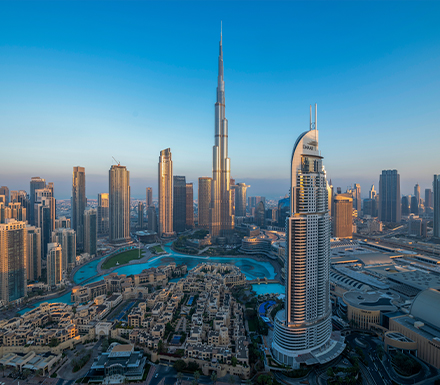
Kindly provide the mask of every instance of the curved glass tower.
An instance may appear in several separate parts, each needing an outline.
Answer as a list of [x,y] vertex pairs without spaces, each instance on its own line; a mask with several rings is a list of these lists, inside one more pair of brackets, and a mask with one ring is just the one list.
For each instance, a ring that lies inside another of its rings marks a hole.
[[272,350],[274,358],[279,362],[296,368],[302,363],[308,364],[323,363],[329,361],[342,352],[345,345],[338,334],[336,342],[332,337],[329,271],[330,265],[330,219],[328,211],[328,202],[326,177],[318,145],[317,115],[315,106],[315,123],[312,123],[312,111],[310,106],[310,129],[299,136],[294,146],[291,161],[291,177],[290,214],[286,221],[286,288],[285,309],[278,312],[275,318],[275,326]]

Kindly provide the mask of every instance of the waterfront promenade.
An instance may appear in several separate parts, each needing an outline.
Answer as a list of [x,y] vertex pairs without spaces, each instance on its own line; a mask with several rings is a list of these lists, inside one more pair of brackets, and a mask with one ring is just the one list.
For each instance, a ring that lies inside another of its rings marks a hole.
[[[82,265],[75,267],[69,275],[72,282],[63,292],[52,293],[34,300],[23,307],[19,309],[13,309],[4,313],[0,317],[12,318],[18,311],[21,315],[42,303],[47,301],[56,303],[58,298],[60,302],[71,303],[70,298],[71,288],[76,285],[82,285],[99,280],[112,272],[116,272],[127,275],[136,274],[147,268],[163,266],[172,262],[179,264],[186,264],[189,270],[193,268],[201,262],[230,263],[239,267],[246,276],[249,283],[253,285],[258,285],[258,294],[262,294],[272,292],[271,290],[280,291],[281,267],[277,261],[272,260],[259,256],[245,255],[215,256],[211,257],[183,254],[173,251],[169,245],[163,247],[167,254],[159,255],[153,255],[145,246],[142,251],[148,254],[139,260],[133,260],[129,263],[106,270],[102,270],[101,265],[108,257],[114,254],[114,252],[106,255],[95,258]],[[259,283],[268,283],[264,285],[259,285]]]

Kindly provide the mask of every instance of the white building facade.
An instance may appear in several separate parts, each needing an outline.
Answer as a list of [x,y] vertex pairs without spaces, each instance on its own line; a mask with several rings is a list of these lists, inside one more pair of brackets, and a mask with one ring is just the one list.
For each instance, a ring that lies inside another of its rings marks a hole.
[[322,162],[322,157],[318,148],[318,134],[315,110],[315,123],[312,123],[312,113],[310,117],[310,129],[299,136],[294,147],[291,160],[291,181],[290,214],[286,221],[286,288],[285,309],[278,312],[275,318],[275,327],[272,348],[273,357],[279,362],[297,368],[301,363],[306,364],[324,363],[340,354],[345,346],[342,337],[334,335],[332,340],[330,289],[329,273],[330,269],[330,221],[328,206],[326,174]]

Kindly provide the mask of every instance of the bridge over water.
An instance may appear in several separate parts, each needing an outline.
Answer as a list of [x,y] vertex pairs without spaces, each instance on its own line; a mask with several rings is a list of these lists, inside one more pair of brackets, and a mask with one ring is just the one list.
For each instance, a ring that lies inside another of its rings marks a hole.
[[252,280],[248,280],[247,283],[252,284],[263,284],[276,283],[280,284],[281,283],[280,281],[276,279],[259,278]]

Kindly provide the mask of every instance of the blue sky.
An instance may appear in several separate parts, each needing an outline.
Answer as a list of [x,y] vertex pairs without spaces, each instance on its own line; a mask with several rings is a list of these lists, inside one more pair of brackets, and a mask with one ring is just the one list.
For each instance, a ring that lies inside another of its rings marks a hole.
[[88,198],[108,189],[108,172],[114,155],[131,173],[132,196],[144,196],[146,185],[157,189],[157,163],[160,150],[171,147],[175,175],[186,175],[188,181],[196,182],[198,177],[211,175],[211,155],[214,138],[214,110],[219,32],[222,19],[226,90],[226,115],[229,121],[229,152],[233,176],[237,181],[250,183],[249,195],[281,196],[288,192],[291,151],[296,137],[308,127],[309,104],[318,103],[318,123],[321,149],[329,178],[344,189],[350,184],[361,183],[363,196],[372,184],[377,184],[381,169],[399,169],[403,193],[409,194],[417,181],[423,189],[431,186],[432,175],[440,172],[438,151],[440,112],[440,47],[439,2],[200,2],[0,2],[0,108],[1,152],[0,184],[13,189],[29,189],[29,177],[38,175],[55,182],[56,198],[68,198],[70,194],[72,166],[86,166]]

